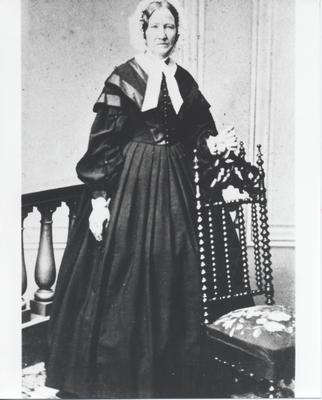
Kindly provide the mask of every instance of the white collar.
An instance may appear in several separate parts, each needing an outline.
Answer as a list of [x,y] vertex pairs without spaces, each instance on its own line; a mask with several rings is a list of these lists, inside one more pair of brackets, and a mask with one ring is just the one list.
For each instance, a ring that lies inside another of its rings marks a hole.
[[145,51],[147,52],[137,55],[135,58],[138,63],[148,75],[148,79],[144,99],[141,110],[143,112],[157,107],[161,87],[162,73],[164,73],[170,98],[175,111],[177,115],[183,102],[175,76],[177,65],[172,58],[168,58],[169,61],[167,65],[165,61],[155,57],[151,52]]

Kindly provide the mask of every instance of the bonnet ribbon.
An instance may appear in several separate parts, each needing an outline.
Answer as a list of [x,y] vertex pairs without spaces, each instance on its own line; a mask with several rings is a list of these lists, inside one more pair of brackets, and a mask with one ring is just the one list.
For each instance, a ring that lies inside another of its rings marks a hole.
[[159,59],[153,55],[147,52],[134,57],[138,63],[145,71],[148,75],[148,79],[144,99],[141,110],[143,112],[157,107],[162,79],[162,73],[164,74],[168,90],[169,96],[176,114],[178,114],[182,104],[184,103],[180,93],[177,82],[174,75],[175,75],[177,68],[177,64],[170,58],[167,59],[168,64],[164,61]]

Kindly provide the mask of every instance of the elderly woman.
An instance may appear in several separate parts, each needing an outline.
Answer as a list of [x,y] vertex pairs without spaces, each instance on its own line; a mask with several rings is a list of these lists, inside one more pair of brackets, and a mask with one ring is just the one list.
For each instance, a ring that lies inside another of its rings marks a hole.
[[236,138],[233,131],[218,134],[207,103],[191,75],[170,58],[179,37],[182,20],[179,7],[172,0],[140,2],[140,28],[146,47],[144,52],[117,67],[107,79],[102,92],[94,106],[96,116],[91,130],[88,150],[77,165],[77,173],[88,189],[81,201],[79,212],[64,255],[58,279],[49,330],[49,356],[47,362],[47,385],[57,388],[73,397],[85,398],[198,397],[202,364],[201,347],[202,327],[201,282],[198,259],[198,249],[195,231],[195,200],[192,167],[192,151],[197,145],[217,154],[236,149]]

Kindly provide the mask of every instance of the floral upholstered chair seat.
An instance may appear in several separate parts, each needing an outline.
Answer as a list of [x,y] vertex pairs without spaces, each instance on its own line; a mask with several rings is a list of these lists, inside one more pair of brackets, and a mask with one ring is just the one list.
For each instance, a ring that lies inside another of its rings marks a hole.
[[[209,337],[215,341],[231,346],[245,354],[245,360],[250,359],[249,368],[263,377],[269,379],[278,378],[280,374],[285,376],[285,370],[291,369],[294,364],[295,332],[295,319],[292,309],[279,305],[271,305],[273,306],[261,305],[235,310],[221,317],[211,324],[207,325],[207,333]],[[293,374],[293,371],[289,371],[290,378]],[[277,376],[272,377],[272,370]],[[259,363],[253,361],[258,359]]]

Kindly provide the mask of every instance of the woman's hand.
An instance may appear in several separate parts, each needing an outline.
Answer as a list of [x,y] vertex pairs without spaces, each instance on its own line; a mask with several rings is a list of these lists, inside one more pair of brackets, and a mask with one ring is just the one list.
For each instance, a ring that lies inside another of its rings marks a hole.
[[89,227],[92,233],[97,241],[101,241],[102,239],[104,224],[106,221],[106,226],[108,225],[110,218],[110,214],[108,206],[110,201],[106,201],[103,197],[99,197],[96,199],[92,199],[92,206],[93,208],[89,218]]
[[231,151],[236,152],[238,149],[237,135],[236,135],[234,127],[230,126],[231,127],[226,127],[219,130],[218,136],[210,136],[206,141],[209,150],[212,155],[217,155],[222,154],[226,152],[227,156]]

